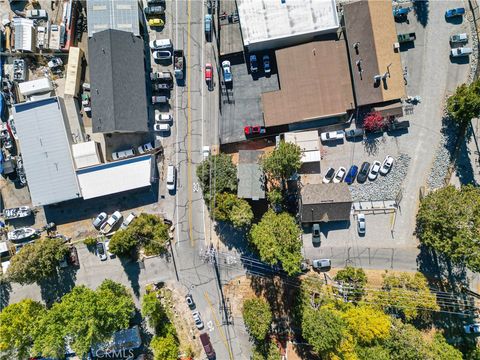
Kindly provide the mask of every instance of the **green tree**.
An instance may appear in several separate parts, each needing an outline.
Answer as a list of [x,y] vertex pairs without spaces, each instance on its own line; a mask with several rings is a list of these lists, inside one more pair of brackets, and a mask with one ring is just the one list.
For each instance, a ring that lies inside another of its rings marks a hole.
[[447,343],[444,337],[440,333],[436,333],[433,338],[429,345],[431,354],[432,354],[432,359],[439,360],[462,360],[462,353],[457,349],[451,345]]
[[20,252],[13,256],[7,271],[8,278],[12,281],[23,285],[38,282],[53,276],[57,273],[57,268],[60,261],[64,258],[68,251],[67,247],[64,243],[62,239],[52,239],[44,238],[23,247]]
[[159,326],[168,321],[164,308],[160,301],[157,297],[155,292],[150,292],[152,293],[145,294],[142,299],[141,308],[142,315],[147,318],[149,326],[150,326],[156,330],[158,330]]
[[164,337],[154,336],[150,344],[150,346],[153,351],[155,360],[178,360],[179,345],[178,341],[174,334],[169,333]]
[[474,80],[470,85],[464,84],[457,87],[454,94],[447,99],[447,110],[456,122],[460,124],[466,124],[472,119],[478,117],[480,114],[480,80]]
[[210,207],[210,201],[213,197],[213,195],[226,192],[231,193],[236,193],[237,189],[237,168],[233,163],[230,155],[221,153],[217,155],[211,155],[206,159],[197,167],[196,174],[199,179],[205,201]]
[[281,356],[280,351],[278,347],[274,341],[270,341],[263,342],[257,343],[253,351],[251,360],[280,360]]
[[271,206],[275,208],[279,207],[282,203],[283,201],[283,197],[281,189],[274,187],[267,193],[267,199],[271,205]]
[[344,317],[350,332],[361,346],[364,346],[379,343],[389,338],[391,324],[390,317],[380,310],[376,310],[368,306],[363,305],[354,307],[345,312]]
[[433,192],[426,196],[421,202],[416,220],[417,224],[417,234],[421,243],[431,247],[435,250],[448,256],[454,262],[465,263],[468,268],[475,272],[480,272],[480,235],[479,231],[480,225],[480,189],[469,185],[463,187],[459,190],[452,186],[448,186]]
[[258,250],[262,260],[272,265],[274,265],[281,261],[284,270],[290,275],[296,274],[300,272],[300,265],[302,258],[301,250],[302,244],[301,237],[301,231],[293,216],[285,212],[277,214],[272,210],[268,210],[263,216],[261,220],[258,224],[253,225],[249,235],[250,241]]
[[84,239],[83,242],[87,247],[92,247],[96,245],[97,243],[97,239],[94,237],[88,237]]
[[360,347],[359,345],[356,349],[356,354],[358,358],[358,360],[391,360],[390,354],[389,350],[384,347],[380,345],[375,345],[377,346]]
[[263,170],[271,179],[282,182],[282,183],[293,175],[300,169],[301,165],[302,149],[297,145],[289,142],[281,141],[277,148],[263,157],[261,163]]
[[115,331],[128,328],[130,320],[133,316],[135,307],[130,294],[124,286],[106,279],[95,291],[83,286],[77,286],[69,293],[63,296],[60,302],[54,304],[39,323],[37,335],[34,342],[33,353],[42,355],[46,357],[59,357],[63,355],[66,338],[71,339],[71,347],[80,356],[85,355],[93,344],[99,343],[108,340]]
[[439,310],[439,306],[436,302],[436,296],[430,292],[426,278],[418,272],[413,275],[408,273],[401,273],[397,275],[393,274],[384,274],[383,277],[382,291],[374,291],[371,295],[372,297],[370,302],[381,309],[393,313],[398,314],[403,317],[408,321],[410,321],[422,315],[426,315],[428,310]]
[[317,354],[321,355],[325,355],[335,351],[340,345],[346,330],[346,325],[343,319],[334,312],[325,308],[321,308],[316,310],[307,305],[303,309],[301,324],[303,336],[312,347]]
[[46,311],[44,306],[38,302],[29,299],[25,299],[17,303],[11,304],[4,308],[0,315],[0,353],[3,353],[7,358],[12,359],[16,358],[21,359],[25,359],[29,357],[31,347],[35,337],[35,330],[41,318],[44,316]]
[[244,302],[242,312],[245,324],[248,330],[251,335],[255,340],[260,341],[264,340],[268,333],[273,317],[272,312],[268,303],[264,299],[260,298],[252,298],[254,299],[249,299]]
[[280,360],[281,358],[280,350],[278,346],[275,342],[271,341],[270,342],[268,347],[268,351],[267,355],[266,360]]
[[243,199],[239,199],[236,195],[228,193],[221,193],[216,196],[215,203],[215,208],[213,212],[215,219],[221,221],[227,221],[232,223],[234,227],[239,228],[249,227],[253,219],[253,213],[251,208],[248,202]]
[[157,255],[166,251],[166,244],[169,238],[168,231],[168,226],[164,223],[162,219],[155,215],[143,213],[136,217],[126,229],[118,231],[113,235],[109,245],[110,252],[111,252],[117,255],[126,255],[131,254],[133,250],[139,246],[142,247],[147,255]]
[[343,294],[351,301],[359,301],[364,294],[365,290],[365,286],[367,282],[367,278],[365,273],[362,268],[355,268],[351,266],[348,266],[344,269],[339,270],[335,276],[335,280],[343,284]]

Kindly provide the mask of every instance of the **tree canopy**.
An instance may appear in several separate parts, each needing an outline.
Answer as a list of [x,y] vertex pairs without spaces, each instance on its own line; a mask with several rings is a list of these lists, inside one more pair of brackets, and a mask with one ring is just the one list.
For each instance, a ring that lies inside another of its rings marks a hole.
[[281,262],[283,268],[290,276],[300,272],[300,265],[302,258],[301,250],[302,244],[301,237],[301,231],[293,216],[285,212],[277,214],[272,210],[268,210],[263,216],[259,223],[253,225],[249,235],[251,243],[258,249],[261,260],[273,265]]
[[380,310],[377,310],[365,305],[361,305],[352,308],[345,312],[344,318],[348,326],[350,332],[360,345],[364,346],[374,344],[385,340],[390,337],[390,330],[391,324],[390,317]]
[[215,220],[231,222],[235,228],[242,228],[249,227],[253,219],[253,213],[251,207],[247,201],[243,199],[239,199],[235,194],[227,193],[221,193],[216,196],[215,203],[215,208],[213,213]]
[[474,80],[470,85],[464,84],[457,87],[454,94],[447,99],[447,109],[455,121],[460,124],[466,124],[472,119],[478,117],[480,114],[480,80]]
[[25,299],[19,302],[9,305],[0,313],[0,353],[4,353],[9,359],[27,359],[30,353],[30,349],[34,341],[37,327],[40,320],[45,314],[46,310],[44,306],[38,302],[29,299]]
[[391,313],[401,315],[405,320],[410,321],[422,315],[426,314],[426,310],[439,310],[439,306],[436,302],[436,296],[430,290],[426,278],[418,272],[413,275],[408,273],[401,273],[397,275],[393,274],[384,274],[383,277],[382,291],[375,291],[370,294],[372,304]]
[[273,316],[271,311],[270,306],[264,299],[260,298],[252,298],[254,299],[249,299],[244,302],[242,312],[245,324],[248,330],[251,335],[255,340],[260,341],[264,340],[267,335],[271,325]]
[[448,186],[430,193],[421,202],[417,217],[417,234],[421,243],[431,247],[435,250],[448,256],[454,262],[465,263],[468,268],[475,272],[480,271],[480,235],[479,231],[480,225],[480,189],[469,185],[457,190],[454,186]]
[[364,119],[363,124],[363,125],[366,131],[374,132],[375,131],[382,129],[385,125],[385,120],[383,116],[377,111],[376,111],[368,113]]
[[70,347],[79,355],[85,355],[92,345],[108,340],[114,332],[128,327],[135,308],[131,295],[123,285],[116,283],[111,280],[104,280],[97,290],[92,290],[84,286],[77,286],[69,293],[63,296],[60,302],[54,304],[40,320],[38,327],[38,332],[34,342],[33,353],[42,355],[46,357],[62,357],[64,352],[65,339],[71,339]]
[[158,255],[165,251],[166,251],[166,244],[169,238],[168,231],[168,225],[165,224],[162,219],[155,215],[143,213],[136,217],[126,229],[117,231],[112,237],[109,246],[109,251],[117,255],[130,255],[135,248],[140,247],[144,249],[146,255]]
[[362,268],[356,268],[348,266],[344,269],[339,270],[335,276],[335,280],[339,282],[343,283],[343,290],[342,295],[346,296],[348,300],[353,301],[359,301],[364,294],[365,290],[365,286],[367,282],[367,278],[365,273]]
[[23,285],[38,282],[51,277],[55,275],[60,261],[64,258],[68,251],[67,247],[61,239],[56,238],[52,239],[44,238],[26,245],[15,255],[11,258],[7,273],[8,278],[12,281]]
[[201,188],[202,188],[204,198],[208,206],[210,207],[210,201],[214,195],[225,192],[230,193],[236,193],[237,189],[237,168],[233,163],[230,155],[222,153],[215,155],[211,155],[207,158],[197,167],[196,174],[199,179]]
[[346,325],[343,319],[336,313],[326,308],[314,309],[307,305],[302,312],[302,332],[303,336],[313,348],[317,354],[323,354],[333,352],[338,348],[344,336]]
[[300,169],[301,165],[302,149],[297,145],[292,143],[286,142],[282,140],[277,148],[271,152],[264,155],[261,161],[261,164],[264,172],[271,178],[278,181],[282,181],[286,180],[296,173]]
[[150,346],[154,354],[154,360],[177,360],[179,351],[179,344],[177,339],[175,335],[171,333],[167,333],[164,337],[154,336],[150,344]]

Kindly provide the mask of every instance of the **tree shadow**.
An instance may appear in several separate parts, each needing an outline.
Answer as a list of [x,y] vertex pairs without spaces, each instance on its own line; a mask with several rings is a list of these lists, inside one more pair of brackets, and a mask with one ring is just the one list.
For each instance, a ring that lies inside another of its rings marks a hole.
[[367,154],[370,155],[376,155],[378,152],[378,147],[381,141],[378,136],[373,135],[369,135],[364,138],[363,142],[364,148]]
[[119,259],[126,275],[131,285],[134,294],[138,299],[140,296],[140,289],[139,278],[142,265],[144,268],[143,261],[138,261],[138,255],[133,257],[119,257]]
[[10,293],[12,290],[11,283],[8,281],[2,279],[1,281],[0,279],[0,311],[2,311],[5,307],[9,305],[10,297]]
[[467,277],[467,268],[462,264],[453,264],[450,259],[446,256],[437,252],[433,249],[424,245],[420,245],[420,252],[417,258],[417,263],[419,271],[426,275],[430,289],[436,292],[437,298],[437,303],[443,312],[432,312],[428,322],[426,319],[420,319],[416,325],[425,328],[432,324],[435,328],[444,330],[444,335],[449,343],[455,343],[455,346],[465,353],[471,350],[475,347],[475,339],[464,332],[463,326],[475,322],[476,312],[475,303],[475,299],[462,291],[465,288],[469,289],[469,281]]
[[247,230],[234,228],[230,223],[226,222],[217,222],[215,225],[215,231],[224,245],[228,247],[229,250],[235,249],[241,253],[246,253],[249,249],[249,245],[247,239]]
[[455,173],[459,180],[462,185],[466,185],[469,184],[478,185],[475,179],[474,169],[471,162],[476,160],[471,156],[471,152],[468,146],[468,141],[466,137],[461,140],[459,152],[455,162]]
[[64,269],[59,269],[56,275],[52,277],[39,282],[38,284],[40,288],[41,294],[41,298],[49,308],[54,302],[60,301],[61,297],[71,291],[75,285],[76,273],[78,269],[70,266]]
[[415,16],[418,22],[424,27],[428,24],[429,14],[429,1],[427,0],[417,0],[413,2],[413,8]]

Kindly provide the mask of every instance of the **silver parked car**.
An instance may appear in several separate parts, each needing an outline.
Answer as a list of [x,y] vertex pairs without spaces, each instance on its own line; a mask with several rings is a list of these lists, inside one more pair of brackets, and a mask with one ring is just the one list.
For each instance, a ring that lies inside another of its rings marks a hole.
[[164,50],[160,50],[158,51],[154,51],[152,55],[155,60],[169,60],[172,58],[172,54],[171,51]]

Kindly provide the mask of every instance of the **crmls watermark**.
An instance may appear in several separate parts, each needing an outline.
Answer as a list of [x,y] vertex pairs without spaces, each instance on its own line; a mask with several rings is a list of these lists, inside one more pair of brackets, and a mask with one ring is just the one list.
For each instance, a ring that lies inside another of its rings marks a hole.
[[107,352],[103,350],[96,350],[94,354],[95,357],[99,359],[118,359],[133,360],[134,358],[134,353],[133,349],[120,349],[118,350],[112,350]]

